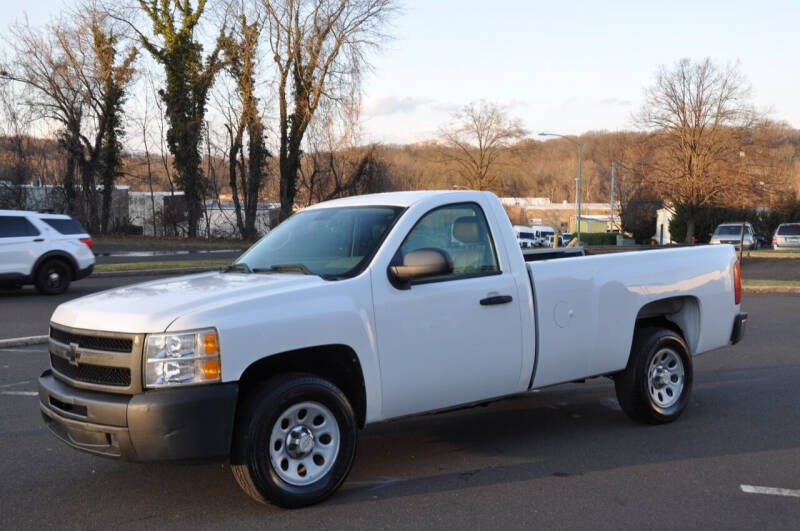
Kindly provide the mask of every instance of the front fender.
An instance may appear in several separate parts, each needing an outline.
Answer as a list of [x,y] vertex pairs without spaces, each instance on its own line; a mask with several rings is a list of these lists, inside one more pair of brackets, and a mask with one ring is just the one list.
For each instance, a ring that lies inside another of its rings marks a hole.
[[366,422],[379,419],[381,408],[381,393],[374,318],[369,270],[357,277],[278,292],[274,292],[243,300],[239,299],[188,313],[178,318],[169,325],[167,331],[181,331],[213,326],[219,330],[223,382],[238,381],[248,367],[259,360],[276,354],[323,345],[347,345],[356,353],[363,373],[366,396]]

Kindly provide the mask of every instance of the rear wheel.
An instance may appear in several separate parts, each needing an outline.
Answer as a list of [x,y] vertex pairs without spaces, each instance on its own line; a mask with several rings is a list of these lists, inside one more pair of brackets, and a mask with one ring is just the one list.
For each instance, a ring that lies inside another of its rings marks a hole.
[[69,266],[62,260],[52,259],[46,261],[40,265],[36,273],[35,283],[39,292],[50,295],[56,294],[60,294],[66,291],[71,281],[71,271]]
[[647,327],[636,331],[630,358],[627,368],[615,377],[615,387],[618,400],[623,410],[633,420],[644,423],[657,424],[672,422],[680,416],[689,401],[693,379],[692,362],[687,345],[680,335],[669,329]]
[[339,389],[327,380],[311,375],[295,373],[279,376],[267,382],[249,394],[239,411],[232,457],[232,469],[235,479],[246,493],[259,502],[270,502],[283,507],[300,507],[320,502],[335,492],[345,480],[354,460],[357,441],[357,426],[353,410],[346,397]]

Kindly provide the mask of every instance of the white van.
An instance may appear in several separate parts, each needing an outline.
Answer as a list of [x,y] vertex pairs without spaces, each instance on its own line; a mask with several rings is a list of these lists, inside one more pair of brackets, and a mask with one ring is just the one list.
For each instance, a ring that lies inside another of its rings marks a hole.
[[519,247],[523,249],[537,247],[537,240],[531,227],[526,226],[514,225],[513,230],[516,237]]
[[555,235],[555,231],[552,227],[548,226],[535,225],[529,228],[533,231],[535,241],[535,245],[539,247],[552,247],[553,239]]

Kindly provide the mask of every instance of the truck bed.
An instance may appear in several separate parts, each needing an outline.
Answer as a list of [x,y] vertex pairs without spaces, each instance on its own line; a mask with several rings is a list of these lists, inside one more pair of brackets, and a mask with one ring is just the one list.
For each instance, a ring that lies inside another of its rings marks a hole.
[[614,373],[625,368],[631,346],[636,319],[647,304],[660,304],[671,309],[669,318],[681,326],[693,355],[728,345],[736,308],[729,299],[733,296],[733,268],[737,258],[731,246],[705,246],[698,247],[657,250],[638,253],[623,253],[538,260],[526,260],[533,291],[536,317],[536,357],[532,387],[541,387],[591,376]]

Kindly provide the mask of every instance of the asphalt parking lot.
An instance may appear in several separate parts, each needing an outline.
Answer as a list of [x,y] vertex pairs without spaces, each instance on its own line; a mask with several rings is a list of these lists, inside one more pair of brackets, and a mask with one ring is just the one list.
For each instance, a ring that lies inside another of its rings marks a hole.
[[150,276],[92,277],[72,283],[69,288],[64,294],[52,296],[44,296],[38,293],[33,286],[26,286],[19,290],[13,291],[4,291],[0,288],[0,339],[44,335],[48,334],[50,317],[57,306],[63,302],[93,293],[129,284],[159,279],[164,277]]
[[356,464],[343,490],[319,506],[290,511],[255,504],[240,491],[226,467],[218,465],[129,464],[83,454],[66,447],[45,429],[38,412],[35,377],[48,366],[45,346],[0,350],[0,513],[5,529],[73,528],[364,528],[489,529],[504,528],[797,529],[800,513],[800,497],[743,492],[742,486],[788,489],[779,492],[800,495],[800,403],[797,392],[800,375],[800,350],[796,333],[800,325],[800,295],[745,295],[742,304],[751,317],[745,338],[739,345],[704,355],[696,360],[696,383],[689,408],[677,423],[655,427],[635,425],[618,410],[610,380],[603,379],[547,389],[523,398],[499,402],[489,406],[371,426],[362,433]]

